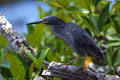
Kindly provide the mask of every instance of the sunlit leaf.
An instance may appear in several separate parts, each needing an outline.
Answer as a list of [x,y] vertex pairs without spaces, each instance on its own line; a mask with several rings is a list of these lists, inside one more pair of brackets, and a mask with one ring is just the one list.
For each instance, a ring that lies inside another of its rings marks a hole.
[[74,4],[80,8],[84,8],[85,9],[90,10],[90,7],[89,0],[83,0],[85,1],[81,0],[74,0]]
[[49,47],[47,50],[42,53],[40,57],[42,61],[42,63],[45,58],[49,50]]
[[120,42],[109,42],[105,45],[108,46],[110,47],[111,46],[120,46]]
[[33,75],[34,65],[35,65],[34,62],[30,65],[29,72],[30,79],[31,79]]
[[23,65],[20,61],[16,56],[13,56],[11,62],[10,66],[10,70],[12,74],[12,75],[15,79],[24,80],[25,76],[25,72],[26,74],[25,69]]
[[35,65],[39,70],[41,68],[43,64],[41,59],[39,58],[35,61]]
[[25,34],[29,43],[33,46],[40,47],[41,43],[40,43],[42,40],[45,33],[44,34],[45,28],[44,27],[46,26],[40,25],[36,25],[34,26],[34,30],[33,34]]
[[88,14],[90,12],[86,9],[82,9],[74,6],[71,6],[66,9],[69,11],[76,11],[80,13]]
[[46,1],[49,5],[57,7],[64,8],[64,6],[55,1],[51,1],[47,0]]
[[43,9],[39,6],[38,7],[38,8],[40,12],[40,19],[45,17],[46,14],[45,13]]
[[33,61],[35,61],[35,58],[30,51],[27,50],[25,51],[28,57]]
[[8,43],[6,39],[0,34],[0,46],[4,46],[8,45]]
[[120,8],[120,1],[116,1],[116,2],[112,7],[112,11],[116,13],[117,14],[119,14]]
[[112,41],[116,41],[116,42],[120,41],[120,38],[118,37],[113,37],[107,40]]

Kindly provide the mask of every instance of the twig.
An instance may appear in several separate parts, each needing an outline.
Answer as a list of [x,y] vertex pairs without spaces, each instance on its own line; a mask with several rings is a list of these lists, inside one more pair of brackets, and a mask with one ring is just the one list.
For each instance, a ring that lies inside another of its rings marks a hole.
[[76,18],[70,13],[67,14],[70,16],[74,21],[75,19],[75,22],[78,22]]

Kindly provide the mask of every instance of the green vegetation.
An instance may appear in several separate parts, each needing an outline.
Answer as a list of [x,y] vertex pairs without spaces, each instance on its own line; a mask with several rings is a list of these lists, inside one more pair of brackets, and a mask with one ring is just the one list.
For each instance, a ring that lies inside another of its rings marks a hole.
[[[116,67],[120,66],[120,0],[116,1],[113,5],[109,2],[107,2],[100,0],[37,0],[39,1],[43,1],[47,3],[51,8],[50,12],[45,12],[39,5],[38,7],[40,14],[40,18],[51,15],[56,16],[62,19],[66,22],[73,22],[77,24],[87,31],[92,37],[96,42],[96,43],[104,53],[104,54],[106,65],[108,65],[110,69],[107,73],[110,74],[117,74],[118,76],[118,72],[116,71]],[[71,48],[63,41],[54,36],[51,32],[49,27],[47,25],[39,24],[38,25],[32,26],[28,26],[28,33],[26,34],[25,35],[28,42],[35,50],[38,54],[37,53],[37,57],[35,60],[32,56],[33,63],[32,63],[29,68],[25,60],[20,54],[15,54],[10,48],[10,46],[4,38],[0,35],[0,74],[1,72],[0,78],[1,76],[3,80],[27,80],[32,79],[34,75],[33,68],[35,65],[38,69],[39,70],[35,72],[35,75],[38,75],[41,71],[42,63],[44,59],[50,62],[52,61],[63,62],[67,62],[77,57],[77,54],[73,52]],[[62,80],[59,78],[51,78],[47,77],[47,79],[52,80]],[[82,61],[81,60],[75,63],[73,64],[75,65],[80,65]],[[50,48],[49,50],[48,52],[48,48]]]

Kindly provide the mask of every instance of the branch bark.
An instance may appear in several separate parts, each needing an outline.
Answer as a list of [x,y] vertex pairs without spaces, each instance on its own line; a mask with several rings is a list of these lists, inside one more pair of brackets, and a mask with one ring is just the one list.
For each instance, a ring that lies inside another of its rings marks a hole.
[[[64,65],[60,66],[61,63],[53,62],[50,63],[44,60],[43,65],[47,67],[47,70],[44,70],[42,73],[43,76],[47,76],[58,77],[66,79],[79,80],[120,80],[120,78],[116,75],[108,75],[104,73],[98,73],[94,71],[90,70],[92,69],[87,69],[85,73],[83,69],[82,68],[79,72],[75,73],[73,72],[79,68],[80,67],[75,66],[71,66],[71,64],[66,71],[65,69],[66,65]],[[21,36],[20,34],[16,32],[16,31],[5,17],[0,13],[0,31],[5,38],[6,38],[9,43],[15,50],[16,51],[18,52],[27,60],[28,64],[31,64],[32,61],[30,59],[26,54],[25,50],[31,51],[29,52],[35,57],[36,57],[36,53],[34,51],[25,41]]]
[[14,50],[18,52],[27,60],[28,64],[32,64],[30,63],[32,62],[29,58],[25,53],[25,50],[31,51],[29,52],[35,57],[36,57],[36,53],[34,51],[25,41],[21,36],[20,34],[16,32],[16,31],[5,17],[0,13],[0,31],[5,38],[6,38],[8,42],[12,47],[12,48],[16,49]]
[[82,69],[80,70],[76,73],[75,74],[76,69],[77,71],[79,67],[80,68],[81,67],[69,65],[67,69],[65,71],[66,65],[61,65],[62,63],[52,61],[51,64],[50,62],[48,68],[46,65],[47,69],[48,70],[44,70],[42,74],[42,75],[47,76],[55,77],[59,77],[64,79],[68,79],[69,80],[69,79],[74,80],[120,80],[120,78],[116,75],[110,75],[103,73],[98,73],[89,68],[85,70],[87,71],[86,72]]

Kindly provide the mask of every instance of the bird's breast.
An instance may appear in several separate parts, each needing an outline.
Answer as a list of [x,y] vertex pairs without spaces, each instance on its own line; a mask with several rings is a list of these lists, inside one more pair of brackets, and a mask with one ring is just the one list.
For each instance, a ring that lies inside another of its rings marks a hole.
[[52,30],[53,33],[59,38],[65,41],[75,52],[79,54],[79,53],[76,49],[74,45],[73,39],[73,35],[68,31],[64,30],[66,31],[62,30],[63,31],[56,30],[58,31]]
[[67,39],[71,40],[72,39],[72,35],[69,31],[62,29],[64,30],[60,29],[52,29],[52,33],[56,35],[58,37],[64,40],[65,41],[69,40]]

